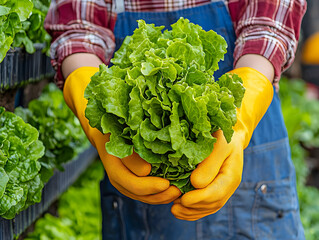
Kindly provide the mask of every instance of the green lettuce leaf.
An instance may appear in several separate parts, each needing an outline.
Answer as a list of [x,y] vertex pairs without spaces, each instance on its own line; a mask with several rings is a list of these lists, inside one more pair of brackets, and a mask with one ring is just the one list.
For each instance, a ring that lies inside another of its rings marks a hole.
[[[41,141],[38,140],[39,134],[35,128],[23,121],[24,120],[13,113],[5,111],[4,108],[0,107],[0,190],[0,216],[4,218],[11,219],[18,213],[29,206],[41,200],[41,195],[44,184],[41,179],[41,164],[39,160],[44,154],[44,147]],[[37,189],[37,191],[33,191],[33,189]]]
[[0,200],[3,195],[5,191],[7,184],[9,180],[9,178],[4,169],[1,166],[0,171]]

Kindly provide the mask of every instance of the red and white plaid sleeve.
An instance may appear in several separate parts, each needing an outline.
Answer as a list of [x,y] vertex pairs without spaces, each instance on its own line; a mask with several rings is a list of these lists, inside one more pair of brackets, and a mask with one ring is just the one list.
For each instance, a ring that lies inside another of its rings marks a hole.
[[78,0],[52,0],[50,8],[45,20],[45,28],[52,37],[52,42],[50,51],[51,55],[51,62],[56,72],[55,80],[58,87],[63,88],[64,80],[61,70],[61,64],[64,59],[71,54],[83,52],[96,54],[105,64],[108,64],[110,59],[112,56],[115,46],[113,31],[116,19],[116,14],[112,13],[112,0],[106,0],[84,1]]
[[265,57],[273,64],[275,71],[275,84],[279,81],[281,73],[290,66],[294,59],[299,37],[301,21],[306,9],[306,0],[229,0],[228,6],[234,25],[237,38],[234,56],[234,65],[242,55],[249,54],[259,54]]

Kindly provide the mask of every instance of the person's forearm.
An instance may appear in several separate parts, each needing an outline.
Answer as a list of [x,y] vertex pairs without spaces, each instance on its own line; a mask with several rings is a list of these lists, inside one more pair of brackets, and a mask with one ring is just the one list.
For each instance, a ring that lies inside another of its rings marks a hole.
[[64,79],[66,79],[69,75],[71,73],[78,68],[85,66],[98,67],[99,67],[99,65],[103,63],[96,55],[89,53],[75,53],[65,58],[62,63],[62,71]]
[[274,73],[274,68],[271,62],[264,57],[260,55],[254,54],[247,54],[240,57],[235,66],[235,68],[245,67],[249,67],[253,68],[261,73],[266,76],[268,80],[272,83],[273,83],[275,72]]

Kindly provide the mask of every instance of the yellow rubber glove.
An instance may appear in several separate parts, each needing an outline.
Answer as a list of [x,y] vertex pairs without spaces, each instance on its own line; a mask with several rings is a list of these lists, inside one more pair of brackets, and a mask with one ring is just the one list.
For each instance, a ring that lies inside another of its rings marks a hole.
[[72,111],[78,117],[83,129],[93,146],[95,146],[102,161],[109,179],[113,186],[121,193],[133,199],[152,204],[165,204],[173,201],[181,195],[180,190],[174,186],[171,186],[168,180],[158,177],[147,176],[151,170],[151,165],[138,156],[140,155],[135,153],[123,159],[121,159],[107,153],[105,148],[105,144],[109,139],[109,135],[104,135],[98,130],[90,126],[88,120],[85,116],[85,112],[87,101],[84,97],[84,92],[86,87],[90,81],[90,78],[100,69],[93,67],[81,67],[71,73],[66,80],[63,91],[65,101]]
[[224,205],[235,191],[239,185],[241,181],[243,165],[243,151],[248,145],[254,130],[261,119],[266,112],[273,98],[273,87],[269,80],[262,74],[254,69],[245,67],[236,69],[230,72],[239,75],[242,79],[246,90],[242,103],[241,108],[237,109],[237,122],[234,128],[234,134],[230,143],[228,145],[223,135],[222,131],[217,131],[214,135],[217,139],[211,155],[198,165],[191,175],[191,183],[196,189],[185,194],[174,202],[171,211],[176,218],[186,220],[193,221],[214,213],[224,206]]

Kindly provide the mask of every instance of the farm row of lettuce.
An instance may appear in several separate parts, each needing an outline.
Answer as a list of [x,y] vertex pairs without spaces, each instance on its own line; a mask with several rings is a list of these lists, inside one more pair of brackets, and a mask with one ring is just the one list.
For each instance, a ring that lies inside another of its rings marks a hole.
[[[89,143],[77,119],[66,105],[64,101],[62,92],[53,84],[49,84],[43,91],[41,97],[30,102],[27,108],[17,107],[13,113],[0,106],[0,218],[13,219],[17,214],[31,205],[40,202],[44,185],[52,176],[55,170],[63,170],[63,165],[74,158],[85,149],[89,147]],[[48,53],[51,38],[42,26],[50,4],[50,0],[0,0],[0,64],[10,49],[23,48],[25,52],[31,54],[35,52],[35,44],[39,43],[44,44],[42,50]],[[6,92],[1,88],[2,97],[6,98]]]
[[63,170],[63,164],[71,160],[85,149],[89,147],[89,143],[82,129],[78,120],[67,106],[64,101],[62,92],[53,84],[48,84],[40,97],[30,102],[27,109],[19,107],[15,109],[15,113],[8,112],[2,107],[0,107],[0,217],[8,219],[12,219],[21,211],[33,204],[41,201],[42,190],[45,184],[53,174],[54,169]]

